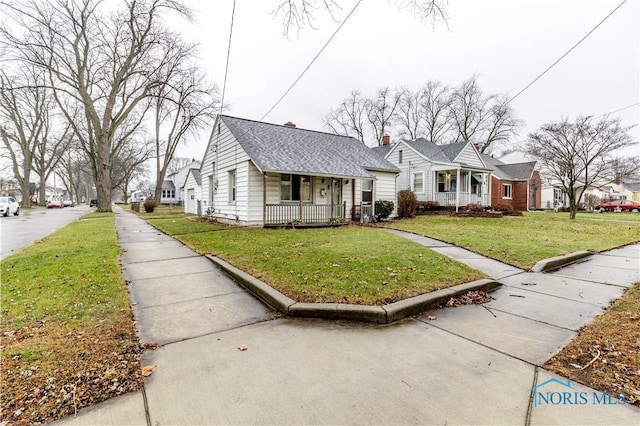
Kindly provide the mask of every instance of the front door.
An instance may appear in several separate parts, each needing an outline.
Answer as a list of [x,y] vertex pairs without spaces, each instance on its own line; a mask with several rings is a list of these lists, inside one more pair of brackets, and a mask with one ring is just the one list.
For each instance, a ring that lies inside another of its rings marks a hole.
[[333,179],[332,198],[332,202],[333,208],[332,217],[338,217],[342,215],[336,213],[340,212],[342,188],[342,179]]

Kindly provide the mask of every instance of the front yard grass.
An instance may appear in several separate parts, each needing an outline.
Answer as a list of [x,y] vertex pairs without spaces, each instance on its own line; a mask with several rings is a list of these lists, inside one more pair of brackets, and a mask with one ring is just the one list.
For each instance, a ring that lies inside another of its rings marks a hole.
[[[155,226],[174,235],[184,243],[201,254],[213,254],[267,283],[289,297],[300,302],[345,303],[377,305],[393,302],[435,290],[483,278],[483,274],[468,267],[407,240],[376,229],[356,226],[348,226],[336,228],[298,229],[266,229],[222,227],[218,225],[178,218],[173,220],[148,220]],[[206,232],[208,225],[213,232]]]
[[544,365],[546,369],[603,392],[611,392],[617,397],[621,392],[627,402],[640,406],[640,282],[637,282],[603,314],[599,316],[591,323],[581,329],[577,337]]
[[622,221],[622,218],[640,216],[632,214],[617,214],[614,220],[603,214],[582,214],[575,220],[570,220],[567,213],[528,212],[521,216],[508,216],[501,218],[479,218],[431,215],[419,216],[413,219],[392,221],[382,225],[392,228],[411,232],[455,244],[488,257],[525,269],[529,269],[540,260],[580,250],[599,252],[627,244],[640,241],[640,222],[633,219]]
[[59,418],[81,408],[139,388],[142,384],[139,357],[140,350],[133,324],[126,285],[119,264],[120,249],[117,242],[113,213],[91,213],[27,248],[1,261],[0,268],[2,276],[0,330],[2,345],[0,349],[2,388],[0,398],[1,422],[7,421],[13,424],[35,424]]

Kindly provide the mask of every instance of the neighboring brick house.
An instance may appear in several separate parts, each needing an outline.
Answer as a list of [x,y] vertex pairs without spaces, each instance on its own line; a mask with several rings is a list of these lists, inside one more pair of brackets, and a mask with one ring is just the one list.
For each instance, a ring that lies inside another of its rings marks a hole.
[[495,206],[499,204],[510,206],[513,210],[522,211],[541,208],[541,192],[542,186],[539,173],[535,169],[536,161],[511,164],[506,164],[497,159],[485,154],[481,154],[483,160],[488,167],[493,169],[491,176],[491,205]]

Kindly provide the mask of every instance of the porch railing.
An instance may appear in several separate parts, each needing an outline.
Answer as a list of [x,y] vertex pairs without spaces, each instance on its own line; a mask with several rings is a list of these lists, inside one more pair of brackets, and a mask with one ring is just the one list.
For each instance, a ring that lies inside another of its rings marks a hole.
[[[472,203],[476,204],[480,204],[484,206],[490,205],[490,194],[482,194],[482,195],[466,193],[459,193],[459,206],[464,206]],[[446,206],[456,206],[456,192],[436,192],[434,195],[435,200],[441,205]]]
[[265,215],[265,226],[284,225],[297,222],[301,224],[328,224],[332,218],[345,218],[345,211],[346,207],[344,204],[330,205],[304,204],[301,206],[298,204],[267,204]]

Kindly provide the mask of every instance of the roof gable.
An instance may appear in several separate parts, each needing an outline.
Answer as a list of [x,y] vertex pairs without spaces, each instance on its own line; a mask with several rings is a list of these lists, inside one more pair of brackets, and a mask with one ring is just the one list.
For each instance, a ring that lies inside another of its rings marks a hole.
[[400,172],[395,166],[354,138],[332,134],[260,122],[221,115],[220,119],[227,127],[242,148],[262,172],[273,172],[321,175],[341,177],[371,178],[369,171],[386,171],[396,173]]

